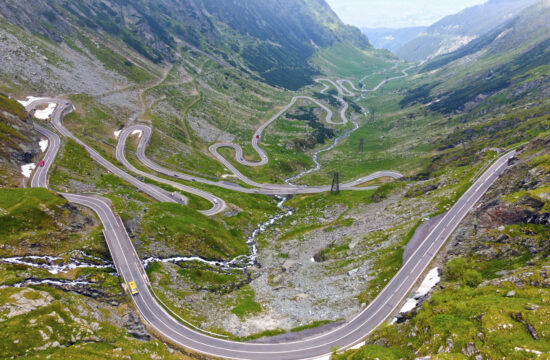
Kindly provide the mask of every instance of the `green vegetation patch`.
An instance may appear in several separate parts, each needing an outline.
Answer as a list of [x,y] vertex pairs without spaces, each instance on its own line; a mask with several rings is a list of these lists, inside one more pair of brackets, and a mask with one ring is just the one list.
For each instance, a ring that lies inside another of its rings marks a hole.
[[[119,318],[130,311],[126,304],[106,307],[100,302],[72,293],[45,287],[31,287],[29,288],[8,288],[0,289],[0,302],[4,305],[0,314],[0,330],[3,335],[0,339],[0,357],[4,359],[15,357],[28,357],[44,359],[101,359],[128,356],[139,359],[159,358],[168,359],[183,359],[182,354],[170,352],[163,343],[157,340],[137,340],[124,328],[110,320]],[[33,304],[23,308],[20,304]]]
[[254,290],[250,286],[246,286],[241,289],[239,294],[231,311],[234,314],[238,316],[241,320],[248,316],[259,313],[262,309],[261,305],[254,300]]
[[348,43],[343,43],[339,42],[331,46],[323,48],[317,51],[313,57],[312,62],[321,68],[325,74],[335,76],[359,79],[370,73],[385,70],[383,69],[391,68],[393,64],[388,63],[388,60],[392,60],[393,56],[387,51],[372,49],[362,50]]
[[337,354],[332,357],[333,360],[378,360],[382,359],[387,360],[399,360],[404,358],[402,352],[398,349],[388,348],[378,345],[371,344],[361,347],[361,349],[357,351],[349,351],[342,354]]
[[22,120],[26,119],[26,112],[23,106],[15,100],[11,99],[5,95],[1,93],[0,94],[0,110],[5,111],[14,115],[18,116]]
[[89,37],[83,36],[79,36],[79,40],[96,58],[100,60],[107,69],[112,70],[132,81],[138,83],[142,83],[151,80],[151,75],[137,64],[133,62],[105,46],[97,42],[93,42]]
[[[478,288],[467,287],[459,288],[452,286],[433,294],[431,300],[423,305],[419,313],[407,323],[384,327],[378,330],[369,341],[375,342],[383,337],[391,350],[401,352],[403,358],[408,358],[437,353],[440,347],[448,348],[448,339],[452,339],[453,347],[447,351],[456,356],[472,342],[485,358],[497,358],[522,359],[536,357],[534,353],[529,353],[524,349],[530,349],[547,353],[550,349],[547,335],[550,328],[550,308],[544,300],[550,295],[549,290],[529,286],[519,289],[510,284],[504,284],[500,287],[489,286]],[[529,331],[526,324],[531,324],[541,340],[535,340]],[[512,290],[516,291],[514,295],[507,295]],[[352,351],[347,356],[358,352]]]
[[[33,253],[39,255],[43,254],[54,255],[76,249],[87,249],[89,253],[105,254],[106,250],[99,227],[93,227],[89,221],[64,199],[50,191],[45,189],[35,188],[37,189],[0,189],[0,241],[2,245],[0,252],[4,256],[25,255]],[[80,231],[71,231],[69,226],[81,225]]]
[[161,241],[176,253],[182,255],[196,255],[213,259],[228,259],[240,255],[250,252],[243,238],[234,236],[220,221],[203,215],[182,205],[170,203],[151,203],[148,209],[139,225],[142,230],[148,236],[142,236],[142,241],[145,246],[153,246],[155,241]]

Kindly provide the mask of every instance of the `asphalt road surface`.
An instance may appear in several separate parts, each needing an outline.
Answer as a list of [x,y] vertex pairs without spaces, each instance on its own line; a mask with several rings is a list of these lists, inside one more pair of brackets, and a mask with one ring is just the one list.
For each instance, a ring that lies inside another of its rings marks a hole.
[[[148,168],[161,174],[182,180],[198,182],[244,193],[272,195],[288,195],[318,193],[330,191],[331,185],[319,186],[297,186],[282,184],[264,184],[258,183],[250,179],[237,170],[235,167],[220,155],[219,160],[229,169],[235,174],[236,178],[255,188],[246,188],[237,184],[223,181],[214,181],[168,169],[156,163],[146,156],[145,150],[151,137],[152,129],[146,125],[132,125],[121,132],[119,136],[120,140],[117,146],[117,159],[132,172],[135,168],[124,159],[124,149],[126,138],[136,131],[141,133],[136,154],[139,161]],[[379,171],[344,184],[340,184],[340,190],[368,190],[376,188],[375,186],[363,187],[359,185],[378,178],[387,177],[398,179],[402,177],[400,173],[392,171]]]
[[[208,216],[214,215],[223,211],[227,208],[225,201],[218,197],[212,194],[190,186],[183,185],[177,182],[165,179],[140,170],[135,167],[126,159],[125,152],[125,146],[128,138],[135,130],[134,136],[143,136],[144,130],[138,126],[134,126],[130,128],[131,132],[127,129],[119,134],[119,140],[116,149],[116,159],[125,167],[132,172],[148,178],[157,182],[169,185],[179,190],[196,195],[205,199],[212,203],[212,208],[204,211],[198,211]],[[141,141],[138,146],[142,145]],[[142,148],[141,152],[145,152]]]
[[[58,132],[64,136],[71,139],[85,148],[93,160],[105,168],[113,174],[123,179],[134,186],[141,191],[148,194],[155,199],[162,202],[181,202],[170,193],[153,185],[142,182],[117,167],[104,158],[95,150],[77,138],[63,126],[62,119],[65,113],[71,111],[72,105],[65,100],[59,99],[46,98],[33,101],[26,106],[26,110],[30,111],[40,105],[51,103],[56,103],[57,105],[51,116],[51,123]],[[45,164],[49,167],[51,162]],[[57,143],[57,148],[59,147],[59,143]],[[53,160],[54,156],[50,159]]]

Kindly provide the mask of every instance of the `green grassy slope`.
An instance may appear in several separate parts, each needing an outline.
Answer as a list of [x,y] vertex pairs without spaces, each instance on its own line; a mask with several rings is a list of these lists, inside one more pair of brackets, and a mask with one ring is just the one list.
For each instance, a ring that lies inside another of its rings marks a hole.
[[[91,253],[105,255],[107,251],[100,237],[98,229],[93,226],[94,222],[84,217],[64,199],[45,189],[0,189],[0,207],[1,211],[0,224],[0,234],[2,245],[1,256],[7,256],[37,254],[55,255],[75,249],[85,249]],[[73,231],[79,226],[80,232]]]

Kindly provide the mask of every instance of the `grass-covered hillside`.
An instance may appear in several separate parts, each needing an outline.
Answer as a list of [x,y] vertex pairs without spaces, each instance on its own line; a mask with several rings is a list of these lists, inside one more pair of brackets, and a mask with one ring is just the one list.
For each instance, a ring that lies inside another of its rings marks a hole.
[[9,189],[1,188],[0,194],[0,330],[3,335],[0,341],[0,358],[29,357],[45,359],[77,358],[82,359],[113,358],[124,355],[141,358],[186,359],[185,355],[167,349],[165,345],[157,340],[153,340],[142,325],[121,288],[101,233],[102,228],[91,212],[75,207],[56,194],[44,189]]
[[475,117],[484,113],[531,96],[539,98],[545,97],[548,85],[547,73],[550,56],[548,49],[549,37],[549,26],[546,20],[550,14],[550,5],[542,2],[528,8],[501,26],[491,31],[453,53],[439,57],[425,64],[420,70],[421,78],[430,82],[422,86],[411,89],[400,104],[422,103],[434,110],[446,114],[468,112]]

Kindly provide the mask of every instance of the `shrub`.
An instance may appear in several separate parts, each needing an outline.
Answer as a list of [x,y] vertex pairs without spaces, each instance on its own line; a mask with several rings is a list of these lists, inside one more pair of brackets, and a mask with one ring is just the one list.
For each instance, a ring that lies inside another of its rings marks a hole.
[[470,269],[465,272],[463,276],[463,283],[468,286],[471,287],[476,287],[481,283],[482,279],[482,277],[480,273],[475,270]]
[[464,258],[459,257],[453,259],[448,262],[445,268],[444,275],[447,280],[461,280],[466,270],[466,262]]

